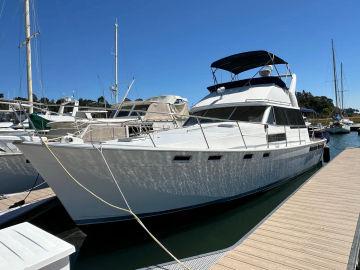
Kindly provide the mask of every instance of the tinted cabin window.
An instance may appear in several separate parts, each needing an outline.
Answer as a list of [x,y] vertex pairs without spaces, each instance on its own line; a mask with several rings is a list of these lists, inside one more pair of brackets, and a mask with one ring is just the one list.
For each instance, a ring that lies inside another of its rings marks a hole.
[[276,124],[275,120],[273,107],[271,107],[268,117],[267,123],[272,125]]
[[[198,124],[197,119],[194,117],[189,117],[185,123],[184,122],[184,126],[189,126],[193,125]],[[203,116],[206,112],[206,110],[202,111],[200,111],[193,113],[191,113],[191,115],[198,116]]]
[[274,107],[274,113],[276,121],[276,124],[279,125],[287,125],[288,123],[287,124],[286,109],[284,108],[278,107]]
[[[206,117],[213,118],[217,118],[226,120],[229,119],[230,116],[234,109],[234,107],[227,107],[223,108],[216,108],[207,110],[203,116]],[[201,119],[201,123],[209,122],[213,122],[212,120],[208,119]]]
[[303,126],[305,125],[304,120],[300,111],[295,109],[287,109],[287,116],[288,122],[290,125],[299,126]]
[[[206,110],[200,111],[193,113],[192,114],[192,115],[205,117],[222,119],[227,120],[230,116],[234,109],[234,107],[225,107],[223,108],[217,108]],[[194,117],[190,117],[183,126],[188,126],[193,125],[198,123],[196,118]],[[202,123],[216,122],[216,120],[204,119],[200,119],[199,117],[199,121]]]
[[266,106],[240,106],[242,107],[237,107],[235,111],[232,115],[230,119],[233,120],[249,122],[261,122]]
[[305,126],[304,120],[301,114],[300,110],[294,109],[284,108],[278,107],[274,107],[275,117],[277,126],[278,125],[298,126]]
[[[230,119],[231,120],[243,121],[248,122],[261,122],[266,106],[242,106],[238,107],[231,107],[217,108],[201,111],[196,112],[191,115],[201,116],[205,117],[222,119],[226,120]],[[197,119],[193,117],[190,117],[183,126],[188,126],[192,125],[197,124]],[[203,119],[199,119],[201,123],[215,122],[217,120]]]

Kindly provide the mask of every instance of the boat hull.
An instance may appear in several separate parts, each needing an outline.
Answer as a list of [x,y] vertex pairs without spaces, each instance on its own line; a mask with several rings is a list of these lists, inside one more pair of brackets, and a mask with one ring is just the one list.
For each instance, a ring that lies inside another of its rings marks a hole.
[[350,133],[351,129],[350,131],[350,126],[346,125],[342,125],[344,126],[336,126],[327,128],[326,131],[332,134],[345,134]]
[[36,180],[36,186],[44,181],[40,175],[38,178],[38,174],[29,161],[25,158],[23,154],[19,153],[11,153],[7,154],[0,154],[0,194],[7,194],[21,192],[25,191],[33,187]]
[[[264,190],[280,182],[293,177],[315,166],[321,159],[324,141],[317,144],[281,149],[246,151],[177,151],[150,149],[146,150],[136,149],[103,149],[103,153],[116,179],[133,211],[139,215],[144,216],[158,215],[166,213],[246,196]],[[108,206],[83,189],[70,177],[65,172],[64,168],[53,158],[48,150],[43,146],[29,143],[18,146],[28,157],[36,155],[33,164],[54,191],[74,221],[79,225],[109,222],[123,220],[131,218],[128,213]],[[93,148],[81,147],[77,148],[59,146],[51,148],[66,169],[79,183],[98,196],[115,205],[126,208],[126,204],[122,198],[98,150]],[[177,156],[190,156],[189,160],[173,160]],[[209,156],[218,157],[209,160]]]

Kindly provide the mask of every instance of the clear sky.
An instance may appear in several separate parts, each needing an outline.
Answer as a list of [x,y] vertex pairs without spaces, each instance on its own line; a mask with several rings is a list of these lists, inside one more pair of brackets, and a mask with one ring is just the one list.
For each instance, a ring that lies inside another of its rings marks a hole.
[[[298,90],[308,90],[317,95],[325,95],[333,97],[330,38],[334,38],[338,64],[343,61],[345,76],[345,105],[360,108],[359,50],[360,46],[360,0],[277,1],[199,0],[127,0],[31,0],[35,4],[36,21],[32,15],[33,25],[38,24],[41,35],[32,41],[33,51],[34,88],[37,95],[57,98],[74,93],[76,97],[96,98],[103,94],[110,98],[109,86],[113,83],[113,26],[116,16],[119,22],[119,69],[120,95],[123,95],[126,87],[134,76],[136,80],[129,98],[143,98],[163,94],[177,94],[188,98],[192,104],[208,93],[206,87],[212,83],[209,65],[215,60],[228,55],[244,51],[263,49],[273,52],[288,61],[292,70],[298,75]],[[0,89],[7,97],[26,96],[26,81],[24,48],[18,49],[18,45],[23,38],[23,0],[0,0]]]

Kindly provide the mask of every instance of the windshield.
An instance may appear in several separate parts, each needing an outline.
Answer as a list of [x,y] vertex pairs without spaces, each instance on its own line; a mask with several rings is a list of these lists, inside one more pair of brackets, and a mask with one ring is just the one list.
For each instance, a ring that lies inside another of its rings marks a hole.
[[[257,123],[262,121],[263,115],[267,106],[241,106],[237,107],[229,107],[209,109],[196,112],[191,115],[213,118],[216,118],[226,120],[231,120],[249,122]],[[190,117],[183,126],[188,126],[193,125],[198,123],[197,119],[193,117]],[[220,120],[202,119],[199,118],[200,123],[216,122],[220,122]]]
[[135,110],[135,112],[132,112],[130,116],[144,116],[150,105],[151,104],[144,104],[140,105],[136,105],[133,110]]
[[116,117],[124,117],[128,116],[132,107],[133,106],[123,106],[119,109],[121,110],[117,112],[117,110],[113,110],[110,116],[112,118],[117,113]]

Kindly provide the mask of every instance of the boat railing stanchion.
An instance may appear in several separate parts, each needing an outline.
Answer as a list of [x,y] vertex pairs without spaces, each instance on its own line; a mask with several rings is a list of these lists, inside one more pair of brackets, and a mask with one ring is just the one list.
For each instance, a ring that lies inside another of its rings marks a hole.
[[269,138],[268,134],[269,136],[268,131],[268,124],[264,124],[264,127],[266,132],[266,136],[267,148],[269,148]]
[[243,135],[239,124],[237,120],[236,123],[237,125],[241,136],[245,147],[247,150],[247,144],[246,146],[245,140]]
[[299,140],[300,146],[301,144],[301,139],[300,126],[298,126],[298,130]]
[[203,136],[208,149],[209,149],[209,145],[207,140],[203,129],[200,121],[199,120],[199,119],[196,115],[195,118],[196,118],[201,130]]
[[[156,145],[152,137],[149,132],[148,133],[146,128],[145,131],[145,132],[149,137],[154,147],[156,148]],[[143,124],[143,121],[138,111],[136,111],[137,116],[138,115],[140,122],[141,120],[140,129],[141,129],[141,124]],[[140,131],[141,134],[141,130]]]
[[285,135],[286,147],[288,146],[287,134],[286,130],[286,126],[284,124],[284,131]]

